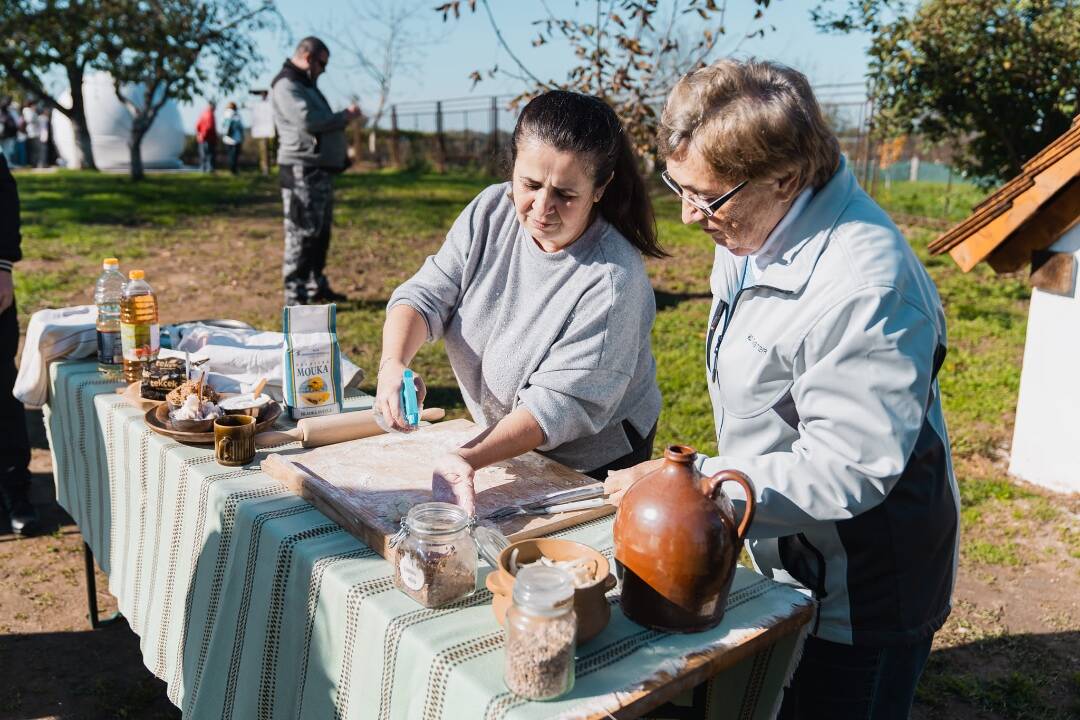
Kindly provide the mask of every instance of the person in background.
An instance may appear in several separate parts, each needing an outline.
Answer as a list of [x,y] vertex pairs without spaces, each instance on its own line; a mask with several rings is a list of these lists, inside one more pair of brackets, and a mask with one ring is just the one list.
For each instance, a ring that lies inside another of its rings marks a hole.
[[222,138],[227,150],[229,169],[232,174],[237,174],[239,156],[244,137],[244,128],[235,102],[228,102],[223,119],[224,130]]
[[21,240],[18,191],[4,156],[0,156],[0,429],[0,492],[0,511],[6,512],[13,533],[24,535],[34,534],[39,528],[38,516],[28,497],[30,478],[29,468],[30,450],[23,405],[12,393],[17,373],[15,363],[19,332],[14,294],[13,264],[21,259]]
[[37,119],[37,149],[36,166],[39,168],[47,168],[50,164],[50,111],[43,105],[39,105]]
[[26,159],[25,164],[30,165],[35,165],[38,155],[39,139],[38,124],[39,120],[37,111],[33,103],[25,102],[21,109],[21,114],[24,122],[26,138]]
[[215,157],[217,138],[216,122],[214,113],[215,107],[214,103],[210,102],[198,119],[196,125],[196,138],[198,145],[200,165],[200,170],[205,173],[213,172],[215,166]]
[[326,69],[330,55],[327,46],[316,37],[305,37],[298,45],[291,59],[287,60],[271,85],[271,99],[274,121],[279,138],[278,161],[283,202],[285,244],[283,264],[284,298],[287,305],[346,300],[345,296],[332,290],[324,273],[331,234],[333,202],[333,175],[344,171],[348,164],[345,129],[349,122],[361,115],[357,103],[350,104],[345,110],[334,112],[317,86],[317,79]]
[[15,157],[16,139],[18,131],[16,118],[11,111],[11,102],[10,98],[6,97],[0,100],[0,149],[10,165],[14,163]]
[[11,111],[16,121],[16,130],[17,128],[15,151],[15,160],[13,165],[21,167],[25,167],[29,163],[28,154],[28,124],[20,106],[13,102],[11,106]]

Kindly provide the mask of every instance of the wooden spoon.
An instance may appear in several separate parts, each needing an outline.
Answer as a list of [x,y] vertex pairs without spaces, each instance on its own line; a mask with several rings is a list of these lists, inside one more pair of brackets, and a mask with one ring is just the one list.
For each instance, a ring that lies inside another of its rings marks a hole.
[[260,396],[262,392],[268,381],[268,378],[263,377],[256,383],[251,392],[252,397],[256,399]]

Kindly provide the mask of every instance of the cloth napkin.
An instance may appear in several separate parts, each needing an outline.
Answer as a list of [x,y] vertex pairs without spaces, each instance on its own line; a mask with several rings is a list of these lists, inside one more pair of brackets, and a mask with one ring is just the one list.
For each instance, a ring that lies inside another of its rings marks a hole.
[[96,355],[97,349],[96,326],[97,310],[95,305],[82,305],[67,308],[38,310],[32,314],[28,326],[19,368],[13,391],[14,396],[26,405],[32,407],[39,407],[47,403],[49,382],[48,363],[58,360],[84,358]]
[[[284,334],[279,332],[213,326],[200,323],[191,323],[177,328],[182,339],[174,347],[181,354],[188,352],[193,361],[204,358],[209,361],[203,367],[211,373],[209,380],[212,386],[221,391],[247,392],[262,378],[267,378],[267,392],[279,400],[283,383],[282,359],[285,342]],[[341,354],[341,376],[345,388],[358,387],[364,378],[363,370]]]

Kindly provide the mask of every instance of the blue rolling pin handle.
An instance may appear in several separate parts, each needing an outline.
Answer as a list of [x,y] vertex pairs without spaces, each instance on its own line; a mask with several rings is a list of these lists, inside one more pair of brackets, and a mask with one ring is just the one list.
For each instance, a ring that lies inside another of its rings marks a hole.
[[418,426],[420,419],[420,412],[415,383],[414,374],[410,369],[403,370],[402,401],[402,410],[405,421],[411,426]]

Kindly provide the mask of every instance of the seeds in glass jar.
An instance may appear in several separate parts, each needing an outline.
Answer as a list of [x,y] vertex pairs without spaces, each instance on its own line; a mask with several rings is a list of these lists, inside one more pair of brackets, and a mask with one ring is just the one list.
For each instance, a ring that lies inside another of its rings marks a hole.
[[532,619],[532,632],[507,633],[505,680],[509,689],[517,695],[534,700],[551,699],[565,693],[570,688],[575,642],[576,622],[573,613],[551,618],[539,617]]
[[475,588],[476,579],[473,567],[456,549],[453,545],[419,548],[406,544],[399,548],[395,564],[395,584],[404,592],[425,607],[432,608],[447,604],[470,594]]

